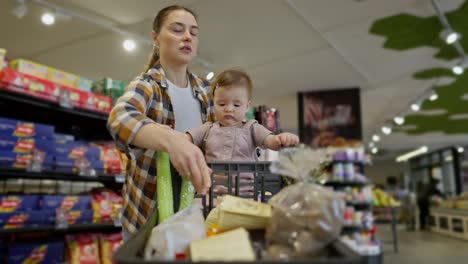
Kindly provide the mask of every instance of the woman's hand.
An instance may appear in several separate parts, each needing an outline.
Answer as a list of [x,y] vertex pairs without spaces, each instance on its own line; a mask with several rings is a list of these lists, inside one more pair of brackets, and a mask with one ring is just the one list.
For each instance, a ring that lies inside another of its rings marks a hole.
[[205,195],[210,187],[211,185],[211,170],[207,165],[202,151],[188,139],[186,134],[171,129],[166,151],[169,155],[172,164],[178,172],[192,182],[198,194]]

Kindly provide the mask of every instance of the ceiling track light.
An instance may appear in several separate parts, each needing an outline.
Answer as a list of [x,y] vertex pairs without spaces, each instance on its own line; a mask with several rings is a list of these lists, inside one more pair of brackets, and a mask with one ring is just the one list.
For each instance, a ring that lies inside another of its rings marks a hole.
[[375,142],[379,142],[380,140],[380,136],[376,134],[372,136],[372,140]]
[[397,115],[394,119],[394,122],[398,125],[403,125],[405,121],[404,117],[398,116]]
[[414,103],[411,105],[411,109],[415,112],[418,112],[420,109],[420,104],[418,103]]
[[463,74],[466,68],[468,68],[468,57],[465,56],[461,61],[461,62],[457,64],[457,65],[452,68],[453,73],[457,75],[459,75]]
[[392,128],[389,126],[383,126],[381,130],[382,130],[382,132],[386,135],[390,135],[392,132]]
[[377,147],[373,147],[371,150],[371,153],[375,155],[376,154],[378,153],[378,148]]
[[461,35],[458,33],[448,29],[443,29],[445,30],[441,31],[440,36],[446,43],[450,45],[455,43],[456,42],[460,39]]

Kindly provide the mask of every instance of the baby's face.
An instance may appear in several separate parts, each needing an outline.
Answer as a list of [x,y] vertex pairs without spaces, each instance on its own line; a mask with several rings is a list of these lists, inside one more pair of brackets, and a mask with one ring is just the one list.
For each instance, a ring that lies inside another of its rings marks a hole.
[[216,88],[214,98],[215,116],[217,121],[223,126],[235,126],[241,123],[243,120],[250,107],[250,102],[247,88],[242,86],[233,86],[229,87],[220,87]]

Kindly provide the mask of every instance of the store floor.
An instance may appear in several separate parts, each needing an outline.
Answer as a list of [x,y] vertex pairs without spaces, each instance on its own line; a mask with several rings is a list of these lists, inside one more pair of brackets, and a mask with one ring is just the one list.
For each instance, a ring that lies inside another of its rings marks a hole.
[[403,226],[398,228],[399,242],[399,253],[394,253],[390,225],[378,225],[378,237],[383,244],[384,252],[384,264],[391,264],[395,263],[402,264],[455,264],[468,263],[468,241],[448,237],[428,231],[406,231]]

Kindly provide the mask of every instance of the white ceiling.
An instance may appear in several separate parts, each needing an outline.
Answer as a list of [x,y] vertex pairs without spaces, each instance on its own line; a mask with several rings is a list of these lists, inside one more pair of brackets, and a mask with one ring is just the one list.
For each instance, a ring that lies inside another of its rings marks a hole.
[[[265,103],[278,108],[281,112],[282,126],[286,129],[297,130],[297,113],[296,92],[301,91],[353,87],[362,87],[363,126],[366,141],[382,125],[383,121],[406,109],[409,103],[430,86],[431,82],[414,80],[411,76],[415,71],[448,63],[433,58],[435,50],[431,48],[420,48],[404,52],[398,52],[382,49],[384,38],[368,34],[370,27],[376,19],[404,12],[426,16],[435,14],[429,0],[316,0],[312,1],[306,0],[207,0],[163,1],[141,0],[48,0],[69,10],[84,14],[142,35],[149,38],[154,15],[160,9],[170,4],[177,3],[191,7],[197,14],[201,33],[200,58],[215,65],[214,69],[204,68],[198,64],[193,66],[194,71],[203,75],[211,70],[218,72],[227,67],[240,66],[252,74],[256,87],[254,103]],[[77,19],[59,18],[55,25],[47,27],[40,23],[40,15],[45,9],[37,4],[29,3],[29,13],[21,20],[12,15],[12,0],[0,0],[0,47],[7,48],[9,58],[22,57],[94,79],[106,76],[118,79],[129,80],[141,71],[152,48],[142,42],[134,53],[128,54],[120,47],[124,37]],[[403,135],[389,136],[381,144],[384,148],[398,149],[415,147],[429,137],[421,137],[419,141]],[[443,10],[451,10],[459,6],[464,0],[445,0],[440,2]],[[431,142],[440,143],[446,140],[445,135],[430,136]],[[456,140],[467,140],[462,136],[458,136]]]

